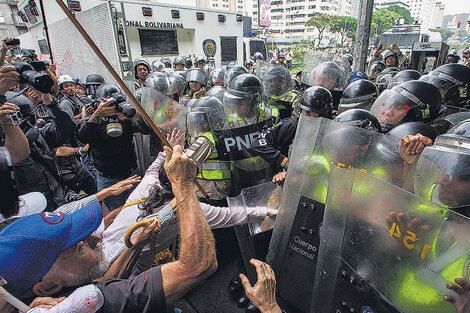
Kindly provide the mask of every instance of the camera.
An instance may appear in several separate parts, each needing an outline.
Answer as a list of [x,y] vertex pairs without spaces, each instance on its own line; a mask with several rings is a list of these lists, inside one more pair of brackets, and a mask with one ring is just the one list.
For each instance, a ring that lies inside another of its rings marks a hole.
[[27,84],[31,86],[37,90],[43,93],[51,93],[52,88],[54,84],[54,82],[51,76],[47,74],[43,73],[39,73],[29,64],[25,62],[13,62],[7,65],[15,67],[17,72],[21,75],[19,80],[20,84]]
[[114,106],[115,104],[116,110],[117,112],[121,113],[128,118],[133,118],[136,114],[136,109],[131,105],[127,103],[125,98],[122,94],[118,93],[111,94],[111,98],[115,99]]

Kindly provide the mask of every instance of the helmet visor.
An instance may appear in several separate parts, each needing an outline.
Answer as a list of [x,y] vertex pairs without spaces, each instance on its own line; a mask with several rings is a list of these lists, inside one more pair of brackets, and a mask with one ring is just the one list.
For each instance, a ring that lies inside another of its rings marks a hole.
[[370,111],[374,116],[376,116],[380,123],[382,128],[389,130],[398,125],[401,124],[403,119],[411,108],[412,108],[416,105],[409,99],[398,92],[397,92],[395,88],[390,90],[386,90],[376,99],[371,108]]

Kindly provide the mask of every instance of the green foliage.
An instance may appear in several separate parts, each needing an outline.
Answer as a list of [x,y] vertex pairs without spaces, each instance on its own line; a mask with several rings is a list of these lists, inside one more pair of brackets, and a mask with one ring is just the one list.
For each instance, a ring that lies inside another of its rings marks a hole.
[[321,42],[322,36],[323,38],[323,33],[326,29],[330,29],[334,26],[335,20],[332,16],[324,13],[314,12],[312,16],[305,24],[306,27],[312,26],[317,29],[319,42]]
[[345,41],[346,41],[346,38],[355,38],[355,34],[357,26],[357,21],[355,18],[347,16],[337,16],[333,15],[335,16],[331,16],[333,24],[331,28],[329,29],[333,32],[338,33],[341,35],[341,39],[340,46],[343,46]]
[[372,30],[378,34],[379,35],[390,28],[395,25],[395,21],[401,18],[402,18],[402,16],[396,12],[386,9],[382,9],[372,13]]
[[453,35],[454,35],[454,32],[449,30],[441,29],[430,29],[431,32],[440,32],[441,34],[442,40],[445,41]]
[[407,9],[403,7],[397,5],[393,5],[389,7],[388,6],[387,10],[392,11],[397,13],[405,20],[405,24],[412,24],[414,20],[411,15],[410,11]]

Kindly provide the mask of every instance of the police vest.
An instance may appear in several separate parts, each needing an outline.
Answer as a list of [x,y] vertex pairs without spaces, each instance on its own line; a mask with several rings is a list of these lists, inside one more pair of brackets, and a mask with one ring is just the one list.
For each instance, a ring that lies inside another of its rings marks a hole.
[[[428,313],[454,313],[455,309],[452,304],[444,300],[442,294],[447,290],[445,286],[448,283],[454,283],[455,278],[464,278],[467,276],[466,271],[466,263],[468,252],[460,251],[461,257],[454,261],[444,262],[445,255],[438,256],[438,243],[439,231],[433,241],[431,251],[432,261],[442,263],[446,265],[439,269],[439,274],[429,271],[421,275],[415,271],[407,271],[402,275],[400,283],[397,288],[393,302],[400,307],[405,307],[414,310],[424,310]],[[433,200],[437,185],[435,183],[431,188],[426,197],[429,200]],[[441,220],[446,214],[446,209],[441,209],[437,214]],[[420,212],[425,212],[430,210],[427,206],[423,205],[417,208]],[[433,284],[428,284],[422,281],[424,278],[432,280]],[[457,244],[455,241],[449,249],[453,249]]]
[[[276,120],[275,124],[279,118],[279,112],[278,108],[262,103],[260,103],[259,105],[258,103],[259,113],[257,121],[259,123],[270,118],[274,118]],[[228,123],[239,124],[234,126],[243,126],[243,119],[237,115],[236,114],[231,114],[227,119]]]
[[216,142],[216,138],[212,132],[208,131],[196,137],[196,138],[203,137],[210,141],[213,146],[211,150],[211,153],[206,161],[202,163],[199,169],[198,173],[196,177],[200,179],[209,180],[226,180],[231,178],[230,162],[220,160],[216,148],[215,150]]

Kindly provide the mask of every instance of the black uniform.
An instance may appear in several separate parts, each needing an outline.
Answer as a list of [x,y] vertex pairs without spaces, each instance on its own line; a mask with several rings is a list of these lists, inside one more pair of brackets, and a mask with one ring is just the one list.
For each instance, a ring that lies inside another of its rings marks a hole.
[[289,148],[293,141],[296,133],[298,122],[298,117],[294,118],[288,118],[283,120],[275,126],[267,129],[267,130],[261,133],[257,139],[253,141],[250,150],[256,155],[261,157],[274,166],[281,168],[281,164],[283,160],[288,154]]

